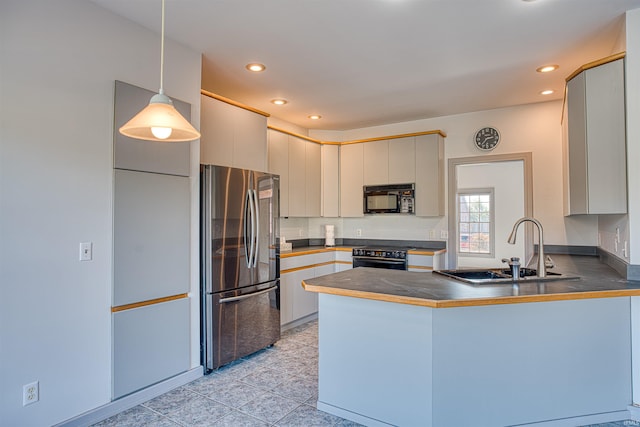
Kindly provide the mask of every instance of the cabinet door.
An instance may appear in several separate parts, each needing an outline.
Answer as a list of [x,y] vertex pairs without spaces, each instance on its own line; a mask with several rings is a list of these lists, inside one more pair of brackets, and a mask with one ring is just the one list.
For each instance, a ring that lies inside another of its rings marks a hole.
[[306,268],[281,275],[281,324],[283,325],[300,319],[318,311],[317,293],[308,292],[303,289],[301,284],[302,280],[308,279],[314,277],[314,268]]
[[321,193],[322,195],[322,210],[321,215],[324,217],[339,217],[339,197],[340,191],[339,168],[339,145],[326,145],[321,146],[322,185]]
[[569,170],[568,175],[569,185],[568,183],[569,192],[568,203],[571,214],[585,214],[588,212],[587,203],[587,172],[586,167],[587,163],[586,130],[585,122],[586,118],[585,74],[581,73],[568,82],[567,95],[568,133],[568,162]]
[[444,147],[443,138],[438,134],[432,134],[430,135],[423,135],[415,137],[416,151],[416,181],[415,198],[416,216],[440,216],[444,215]]
[[234,167],[251,170],[262,171],[266,171],[267,145],[267,118],[261,115],[241,108],[235,107],[235,114],[234,137],[234,154],[233,159]]
[[306,176],[306,209],[305,216],[310,217],[321,217],[321,145],[311,142],[305,142]]
[[388,184],[389,180],[389,141],[387,140],[368,142],[363,144],[363,157],[364,161],[363,165],[364,169],[363,173],[364,185],[379,185]]
[[268,169],[270,173],[277,174],[280,176],[280,217],[289,217],[289,159],[288,136],[280,132],[269,130],[268,161],[269,165]]
[[314,268],[308,268],[291,273],[293,280],[293,306],[292,313],[293,321],[298,320],[306,316],[316,313],[318,310],[318,294],[314,292],[309,292],[304,289],[301,284],[302,280],[309,279],[314,277]]
[[568,214],[622,214],[627,212],[625,113],[624,62],[620,59],[615,61],[587,69],[567,83],[568,156]]
[[592,68],[586,71],[586,100],[587,118],[586,122],[587,146],[588,152],[587,161],[589,213],[606,214],[627,213],[626,198],[626,151],[624,73],[624,64],[622,59]]
[[265,161],[267,156],[267,126],[266,117],[212,98],[208,96],[201,95],[201,163],[219,165],[261,171],[266,171]]
[[363,217],[363,144],[348,144],[340,147],[340,213],[341,217]]
[[[191,142],[173,143],[159,143],[152,141],[133,139],[121,134],[118,129],[127,122],[142,109],[148,105],[150,98],[155,94],[151,91],[122,82],[116,80],[115,85],[114,116],[114,168],[184,176],[190,176]],[[189,121],[191,113],[191,104],[172,98],[175,108]]]
[[389,142],[389,184],[396,184],[415,183],[416,177],[416,168],[415,137],[408,137],[391,140]]
[[113,304],[117,306],[190,292],[190,183],[187,177],[121,170],[116,169],[114,185],[114,276]]
[[149,386],[188,370],[190,362],[190,307],[188,298],[176,300],[113,313],[113,398],[115,399]]
[[212,164],[224,166],[233,167],[234,143],[234,137],[235,107],[207,96],[201,94],[201,134],[200,145],[201,157],[200,162],[203,164]]
[[281,326],[290,323],[293,319],[293,295],[295,283],[294,284],[295,278],[291,275],[294,273],[285,273],[281,274],[280,283],[280,310]]
[[294,217],[304,217],[306,214],[306,141],[293,136],[289,136],[289,216]]

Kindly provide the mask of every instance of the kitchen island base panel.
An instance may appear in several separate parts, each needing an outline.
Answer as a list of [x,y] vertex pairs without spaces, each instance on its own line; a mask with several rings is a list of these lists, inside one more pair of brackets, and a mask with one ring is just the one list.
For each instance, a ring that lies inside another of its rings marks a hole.
[[434,426],[478,426],[513,425],[545,422],[549,425],[563,425],[562,419],[607,420],[626,413],[631,400],[630,298],[626,297],[439,309],[326,294],[319,294],[319,409],[348,418],[350,412],[358,416],[350,418],[365,425]]

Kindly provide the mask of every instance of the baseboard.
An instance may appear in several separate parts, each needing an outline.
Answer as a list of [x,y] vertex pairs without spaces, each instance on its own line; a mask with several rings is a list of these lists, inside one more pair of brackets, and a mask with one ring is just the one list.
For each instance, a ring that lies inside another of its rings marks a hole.
[[634,424],[628,424],[631,426],[640,426],[640,406],[631,405],[627,407],[630,414],[630,420],[634,422],[636,423]]
[[290,322],[281,326],[281,331],[283,332],[301,325],[306,323],[310,321],[318,319],[318,312],[311,314],[295,321]]
[[118,399],[80,415],[58,424],[53,427],[81,427],[94,424],[104,420],[119,413],[129,409],[181,386],[189,383],[203,376],[203,367],[199,366],[188,371],[146,388]]

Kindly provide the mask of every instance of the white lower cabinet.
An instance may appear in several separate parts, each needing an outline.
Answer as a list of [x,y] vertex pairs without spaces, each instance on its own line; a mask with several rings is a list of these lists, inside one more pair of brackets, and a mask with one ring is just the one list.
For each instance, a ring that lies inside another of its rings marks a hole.
[[314,254],[310,254],[283,258],[281,261],[281,292],[280,296],[281,312],[281,326],[295,321],[318,312],[318,294],[313,292],[306,291],[302,286],[302,281],[334,272],[334,266],[335,252],[331,251]]
[[337,272],[348,270],[353,268],[352,263],[352,252],[350,248],[348,251],[338,250],[336,252],[335,258],[336,262],[334,267],[334,271]]
[[281,275],[281,324],[286,324],[302,318],[313,313],[317,312],[317,293],[308,292],[302,289],[301,281],[315,277],[313,268],[306,268]]

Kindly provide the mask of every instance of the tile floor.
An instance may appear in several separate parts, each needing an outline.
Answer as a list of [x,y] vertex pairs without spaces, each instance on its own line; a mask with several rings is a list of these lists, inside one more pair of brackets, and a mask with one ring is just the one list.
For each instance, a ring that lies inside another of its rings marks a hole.
[[133,426],[175,427],[180,426],[251,427],[256,426],[273,427],[298,426],[356,426],[360,425],[315,409],[318,390],[318,367],[317,320],[284,332],[281,339],[273,346],[221,368],[213,373],[94,425],[98,427]]
[[[183,426],[246,427],[260,426],[267,427],[359,426],[359,424],[319,411],[315,407],[318,390],[318,365],[317,320],[284,332],[281,339],[273,346],[221,368],[213,373],[94,425],[94,427],[134,426],[139,427],[174,427]],[[591,425],[583,427],[640,427],[640,422],[628,420]]]

